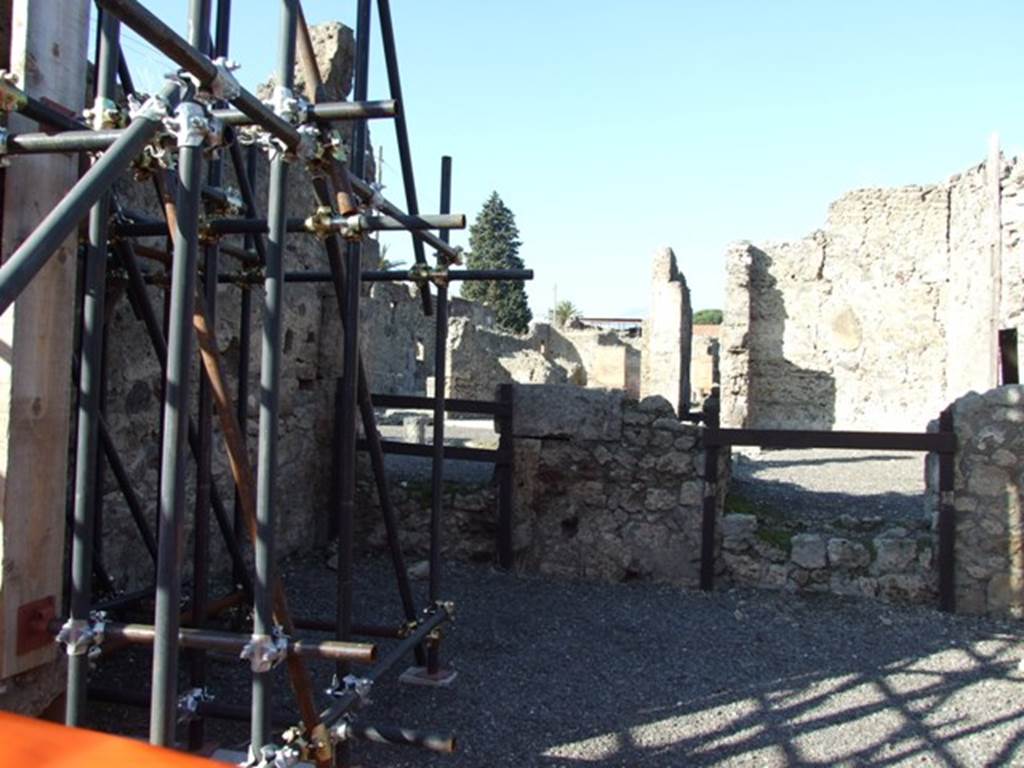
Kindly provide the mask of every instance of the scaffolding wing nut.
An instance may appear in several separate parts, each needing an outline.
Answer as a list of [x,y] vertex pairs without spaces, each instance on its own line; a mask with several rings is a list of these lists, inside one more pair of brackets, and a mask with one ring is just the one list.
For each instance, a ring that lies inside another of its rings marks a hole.
[[18,79],[16,74],[5,70],[0,70],[0,110],[7,112],[12,112],[21,110],[28,102],[27,96],[17,85]]
[[250,641],[245,645],[240,653],[240,658],[248,660],[253,672],[258,674],[268,672],[277,666],[287,656],[289,642],[288,638],[279,627],[275,627],[273,635],[253,635]]
[[104,640],[105,626],[105,615],[101,612],[93,612],[88,619],[77,619],[69,618],[62,626],[56,636],[56,642],[63,644],[68,656],[78,656],[90,654],[92,649],[100,646]]
[[178,704],[178,720],[179,724],[184,724],[195,720],[199,718],[199,708],[202,703],[211,701],[215,698],[206,688],[194,687],[187,691],[179,697]]

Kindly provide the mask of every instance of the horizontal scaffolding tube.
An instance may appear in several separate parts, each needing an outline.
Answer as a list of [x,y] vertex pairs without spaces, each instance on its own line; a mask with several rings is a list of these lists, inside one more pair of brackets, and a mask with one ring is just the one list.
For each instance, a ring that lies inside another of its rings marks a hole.
[[[287,654],[308,658],[344,660],[362,664],[371,664],[377,659],[377,650],[374,644],[331,641],[311,641],[288,638]],[[201,649],[228,654],[237,655],[252,641],[252,636],[214,630],[181,628],[178,631],[178,642],[181,647]],[[153,645],[156,629],[153,625],[113,623],[104,623],[103,632],[104,640],[139,645]],[[61,625],[56,621],[50,623],[53,631],[59,631]]]
[[[345,102],[325,102],[317,104],[310,104],[307,108],[307,113],[311,119],[319,121],[343,121],[347,120],[392,118],[397,115],[399,107],[396,100],[379,100],[377,101]],[[253,120],[239,109],[213,109],[212,115],[227,125],[238,126],[252,124]]]
[[113,145],[129,129],[91,130],[79,129],[54,134],[44,133],[26,133],[9,135],[7,141],[7,155],[21,155],[51,153],[66,153],[104,151]]
[[[92,206],[127,168],[162,124],[156,119],[138,118],[133,123],[110,149],[103,154],[49,213],[29,236],[0,267],[0,316],[4,313],[58,248],[75,230],[81,220]],[[166,86],[160,96],[165,100],[176,99],[178,84]]]
[[[444,278],[450,282],[461,281],[489,281],[506,280],[515,281],[532,280],[534,275],[533,270],[452,270],[444,273]],[[422,280],[427,273],[415,270],[391,270],[387,271],[363,271],[360,278],[364,282],[397,282]],[[329,271],[302,270],[285,273],[284,281],[292,283],[317,283],[332,282],[333,278]],[[257,284],[263,281],[262,273],[258,271],[240,273],[220,273],[217,280],[222,283],[243,284]],[[166,282],[166,279],[158,275],[153,278],[154,283]]]
[[450,754],[456,752],[456,738],[448,734],[435,734],[389,725],[374,726],[355,722],[347,722],[337,728],[339,737],[344,738],[400,746],[416,747],[443,754]]
[[[57,126],[71,128],[56,134],[35,132],[8,135],[6,152],[10,155],[21,155],[51,153],[69,153],[103,151],[110,147],[127,129],[89,130],[74,121]],[[312,119],[328,121],[384,118],[393,117],[397,111],[397,103],[390,100],[357,103],[347,102],[327,103],[308,107]],[[252,118],[239,110],[212,110],[212,115],[228,125],[237,126],[253,124]]]
[[[214,84],[222,75],[216,64],[176,33],[136,0],[97,0],[98,5],[117,16],[124,23],[173,61],[198,79],[202,87],[207,88]],[[242,112],[282,141],[289,150],[297,149],[302,139],[295,127],[271,110],[252,94],[240,87],[239,92],[229,100]]]
[[[361,231],[451,229],[463,229],[466,224],[465,216],[460,214],[436,215],[426,215],[418,217],[401,216],[370,216],[361,214],[349,217],[339,217],[339,221],[332,220],[330,226],[332,231],[346,227]],[[221,218],[208,220],[201,227],[201,235],[206,236],[222,236],[268,234],[267,219]],[[165,222],[147,221],[143,222],[116,222],[112,228],[113,233],[120,237],[167,237],[168,231]],[[287,232],[313,234],[305,219],[294,218],[287,220]]]

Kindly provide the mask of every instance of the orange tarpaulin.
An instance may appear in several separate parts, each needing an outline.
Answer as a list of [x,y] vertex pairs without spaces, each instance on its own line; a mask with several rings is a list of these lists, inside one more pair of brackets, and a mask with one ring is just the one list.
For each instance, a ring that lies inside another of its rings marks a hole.
[[134,740],[82,729],[68,727],[8,713],[0,712],[0,766],[15,766],[27,768],[137,768],[209,768],[220,763],[153,746]]

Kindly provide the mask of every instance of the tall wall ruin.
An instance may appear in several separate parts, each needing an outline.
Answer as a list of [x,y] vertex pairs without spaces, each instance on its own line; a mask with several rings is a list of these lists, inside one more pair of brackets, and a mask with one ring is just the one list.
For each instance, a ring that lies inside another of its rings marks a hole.
[[988,161],[942,184],[852,191],[831,205],[825,228],[799,241],[774,244],[738,243],[726,255],[727,284],[721,355],[723,424],[756,428],[921,429],[944,405],[970,389],[984,390],[997,384],[997,330],[1019,326],[1022,303],[1020,231],[1024,166],[1015,158],[1007,162],[996,152]]
[[690,358],[692,327],[692,311],[689,291],[684,277],[678,268],[672,248],[662,248],[655,254],[652,267],[650,302],[648,320],[644,323],[642,364],[641,397],[658,395],[668,400],[679,416],[689,411],[690,395]]

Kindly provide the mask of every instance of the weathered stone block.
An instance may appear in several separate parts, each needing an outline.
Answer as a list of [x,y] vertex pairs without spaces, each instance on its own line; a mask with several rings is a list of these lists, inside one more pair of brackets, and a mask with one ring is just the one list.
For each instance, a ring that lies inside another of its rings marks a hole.
[[826,542],[822,536],[815,534],[799,534],[792,537],[792,545],[790,557],[794,564],[809,570],[826,567],[827,558]]
[[729,514],[722,517],[721,526],[723,538],[723,547],[732,550],[744,550],[753,544],[758,525],[756,516],[749,514]]
[[866,567],[870,561],[870,554],[868,550],[863,544],[844,538],[829,538],[827,546],[828,562],[832,567],[845,570],[851,570]]
[[876,553],[873,565],[873,570],[878,573],[887,574],[897,573],[906,570],[914,562],[916,555],[916,542],[911,539],[902,538],[898,539],[878,537],[873,541]]

